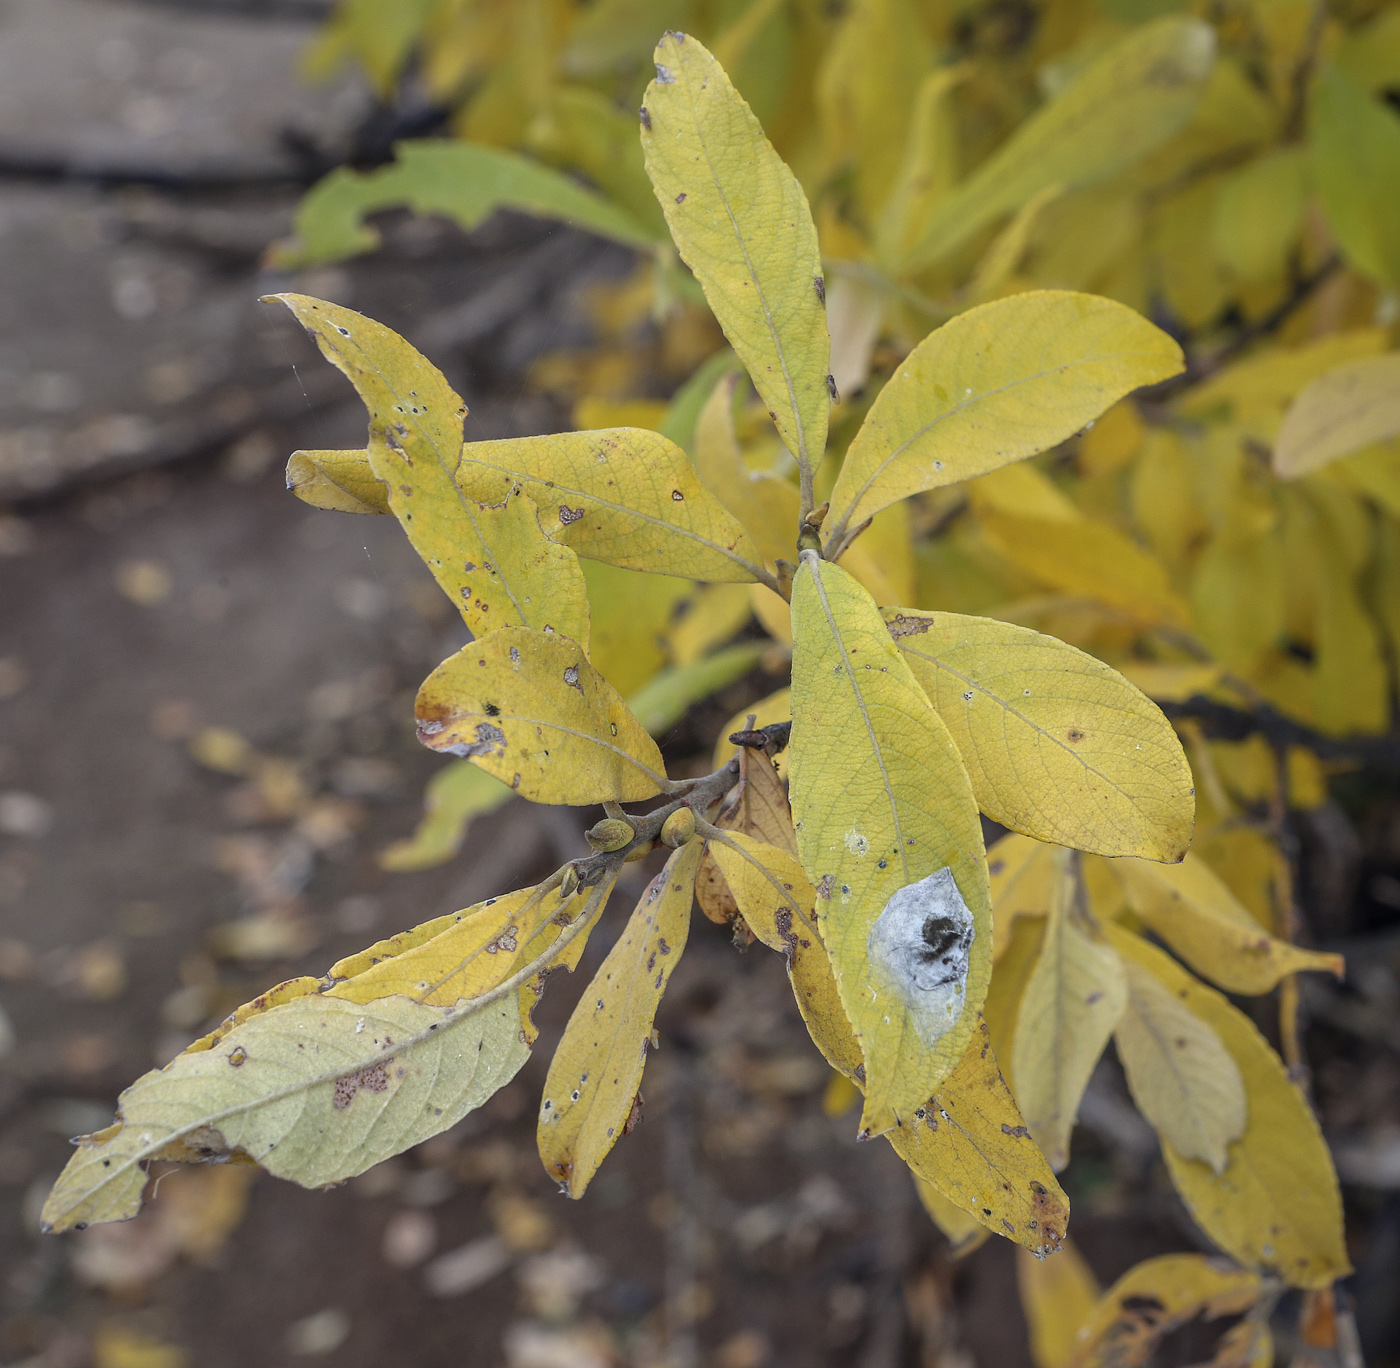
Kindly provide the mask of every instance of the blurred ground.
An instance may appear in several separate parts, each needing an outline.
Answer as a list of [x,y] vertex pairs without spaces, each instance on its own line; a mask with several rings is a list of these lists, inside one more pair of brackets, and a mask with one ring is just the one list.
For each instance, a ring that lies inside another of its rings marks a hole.
[[[309,1193],[236,1168],[178,1172],[138,1221],[58,1239],[37,1234],[37,1210],[75,1135],[107,1123],[120,1089],[268,983],[324,967],[367,941],[537,877],[583,849],[578,833],[594,814],[513,805],[482,821],[461,859],[421,875],[385,875],[375,853],[414,826],[422,786],[438,762],[412,741],[411,692],[464,633],[390,520],[314,513],[282,491],[280,466],[292,448],[362,443],[363,415],[344,383],[260,294],[293,287],[351,304],[403,331],[446,369],[472,405],[469,436],[550,430],[567,417],[525,385],[532,361],[587,337],[579,285],[627,270],[619,253],[533,223],[496,222],[469,239],[433,226],[397,224],[377,257],[296,280],[259,271],[261,249],[286,229],[309,156],[340,157],[373,120],[354,82],[311,93],[295,83],[295,59],[319,7],[304,0],[144,4],[97,0],[0,0],[0,497],[14,503],[0,533],[0,1364],[52,1368],[228,1368],[249,1363],[559,1368],[628,1363],[758,1368],[765,1364],[1015,1368],[1028,1362],[1009,1245],[997,1241],[956,1262],[885,1145],[854,1146],[854,1117],[823,1110],[828,1072],[806,1039],[775,955],[736,952],[719,929],[698,918],[659,1018],[662,1047],[647,1066],[643,1123],[618,1148],[580,1204],[558,1197],[533,1154],[534,1111],[546,1063],[581,982],[555,980],[543,1002],[540,1046],[519,1079],[454,1131],[332,1193]],[[1384,792],[1358,790],[1303,831],[1318,933],[1360,965],[1354,985],[1309,994],[1318,1099],[1348,1180],[1362,1325],[1376,1365],[1397,1361],[1400,1230],[1400,1028],[1396,1027],[1400,805]],[[1076,1239],[1105,1283],[1145,1254],[1201,1247],[1110,1064],[1095,1079],[1068,1176]],[[736,687],[668,739],[668,761],[687,762],[712,723],[772,686],[758,679]],[[636,873],[590,944],[581,974],[598,964],[650,871]],[[1158,1362],[1198,1362],[1202,1343],[1185,1335]]]

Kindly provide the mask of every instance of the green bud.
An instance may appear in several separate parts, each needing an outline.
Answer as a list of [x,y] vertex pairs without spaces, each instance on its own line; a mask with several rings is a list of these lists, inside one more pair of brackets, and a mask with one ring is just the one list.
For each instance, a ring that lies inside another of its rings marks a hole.
[[696,832],[696,818],[693,810],[688,807],[681,807],[669,815],[663,825],[660,835],[661,841],[670,848],[677,848],[686,844],[693,838]]
[[630,822],[622,818],[609,817],[601,820],[585,833],[585,838],[594,849],[600,852],[613,852],[621,849],[630,843],[636,835],[635,829]]
[[571,863],[565,869],[559,889],[561,900],[567,900],[578,890],[580,879],[577,868]]

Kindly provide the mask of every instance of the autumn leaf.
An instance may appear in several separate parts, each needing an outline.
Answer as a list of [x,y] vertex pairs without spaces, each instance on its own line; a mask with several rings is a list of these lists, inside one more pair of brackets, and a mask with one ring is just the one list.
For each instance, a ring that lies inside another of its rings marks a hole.
[[1257,994],[1269,991],[1287,974],[1305,970],[1321,970],[1340,975],[1345,970],[1341,956],[1310,951],[1274,938],[1260,925],[1223,882],[1199,857],[1189,853],[1179,865],[1168,866],[1137,860],[1114,861],[1109,867],[1121,884],[1133,911],[1201,974],[1231,992]]
[[1285,414],[1274,446],[1273,467],[1282,478],[1297,478],[1375,442],[1400,434],[1400,352],[1349,361],[1315,380],[1302,390]]
[[582,996],[569,1021],[546,1078],[537,1131],[538,1146],[546,1171],[563,1185],[571,1197],[581,1197],[604,1158],[629,1127],[640,1104],[638,1091],[657,1006],[686,942],[701,844],[694,840],[673,853],[662,872],[648,885],[624,930]]
[[1350,1271],[1345,1245],[1340,1193],[1329,1153],[1311,1109],[1255,1026],[1219,993],[1196,980],[1155,947],[1122,928],[1109,926],[1106,933],[1121,955],[1150,972],[1185,1007],[1212,1028],[1234,1060],[1244,1081],[1247,1121],[1243,1136],[1228,1147],[1226,1167],[1218,1176],[1207,1162],[1184,1158],[1165,1137],[1162,1149],[1172,1180],[1195,1220],[1217,1245],[1245,1265],[1297,1287],[1324,1287]]
[[1066,1239],[1054,1259],[1040,1259],[1018,1252],[1016,1263],[1017,1280],[1021,1303],[1028,1325],[1032,1355],[1036,1368],[1066,1368],[1077,1346],[1079,1330],[1095,1310],[1100,1298],[1100,1286],[1074,1243]]
[[1249,1309],[1262,1292],[1258,1275],[1200,1254],[1172,1254],[1144,1260],[1119,1279],[1103,1296],[1083,1325],[1074,1351],[1067,1361],[1067,1368],[1122,1368],[1147,1363],[1163,1338],[1175,1328],[1199,1316],[1208,1319],[1239,1314]]
[[1039,956],[1027,980],[1017,1014],[1011,1060],[1016,1096],[1034,1137],[1057,1172],[1068,1162],[1070,1134],[1090,1075],[1126,1007],[1128,992],[1122,962],[1089,913],[1075,855],[1059,852],[1060,871],[1054,885]]
[[680,254],[700,282],[715,317],[750,374],[783,439],[809,481],[825,449],[830,397],[828,392],[829,342],[825,321],[822,270],[816,232],[802,187],[765,138],[761,125],[713,56],[692,36],[670,32],[656,47],[657,76],[647,88],[643,103],[642,140],[647,169]]
[[1135,312],[1111,301],[1068,291],[1033,291],[968,310],[926,337],[901,364],[876,400],[849,449],[831,496],[831,542],[840,547],[847,531],[886,506],[913,493],[961,481],[1049,448],[1077,431],[1133,389],[1176,373],[1184,363],[1178,345]]
[[591,667],[579,645],[562,636],[509,627],[484,635],[438,666],[420,688],[415,708],[420,740],[433,750],[463,756],[534,802],[588,804],[605,798],[633,802],[654,795],[666,787],[664,763],[654,742],[609,684]]
[[1162,861],[1179,861],[1189,845],[1194,817],[1194,789],[1190,768],[1172,726],[1152,701],[1110,667],[1054,638],[1015,625],[961,615],[886,608],[881,610],[891,633],[958,747],[980,809],[1005,827],[1039,839],[1106,855],[1135,855]]
[[832,960],[843,1004],[859,1036],[867,1073],[862,1133],[880,1134],[923,1103],[962,1056],[986,988],[991,955],[985,860],[975,800],[952,741],[888,633],[873,601],[849,574],[805,551],[793,591],[794,649],[792,698],[791,795],[802,865],[818,891],[818,924]]
[[316,340],[324,355],[353,382],[370,413],[369,463],[375,477],[387,490],[387,503],[440,585],[475,633],[512,625],[530,626],[587,641],[588,605],[581,568],[572,552],[544,537],[534,505],[524,493],[512,492],[494,508],[471,500],[455,481],[465,407],[438,371],[393,331],[347,308],[299,295],[269,296],[285,304]]
[[1240,1071],[1216,1033],[1146,969],[1129,959],[1124,965],[1128,989],[1127,1004],[1113,1035],[1132,1095],[1140,1111],[1183,1158],[1204,1161],[1219,1175],[1226,1167],[1228,1146],[1243,1135],[1246,1123],[1246,1097]]

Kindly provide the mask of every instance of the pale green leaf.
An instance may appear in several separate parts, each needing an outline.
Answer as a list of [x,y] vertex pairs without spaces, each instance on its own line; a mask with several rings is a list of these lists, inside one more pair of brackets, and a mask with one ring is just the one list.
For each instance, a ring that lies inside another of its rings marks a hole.
[[1135,1104],[1152,1125],[1184,1158],[1202,1160],[1218,1174],[1225,1170],[1227,1146],[1242,1137],[1246,1122],[1246,1100],[1241,1072],[1213,1029],[1179,1000],[1153,974],[1132,960],[1123,962],[1128,986],[1128,1004],[1115,1030],[1115,1043]]
[[1310,383],[1297,397],[1286,412],[1275,443],[1273,461],[1275,472],[1283,478],[1294,478],[1316,470],[1367,445],[1400,434],[1400,351],[1349,361]]
[[792,801],[802,865],[818,890],[818,922],[835,971],[843,1004],[860,1038],[867,1074],[862,1133],[882,1133],[924,1103],[965,1052],[986,989],[992,956],[987,876],[980,824],[972,791],[954,744],[892,640],[872,599],[849,574],[805,551],[793,591],[794,651],[790,761]]
[[1107,933],[1120,953],[1151,972],[1179,1002],[1213,1029],[1239,1067],[1246,1091],[1247,1123],[1243,1136],[1229,1147],[1227,1167],[1218,1177],[1208,1163],[1185,1158],[1166,1140],[1162,1149],[1172,1180],[1195,1220],[1216,1244],[1241,1263],[1296,1287],[1323,1288],[1349,1272],[1340,1194],[1328,1149],[1310,1107],[1256,1027],[1219,993],[1202,984],[1160,950],[1119,927],[1108,926]]
[[655,795],[668,784],[658,748],[609,683],[590,665],[578,643],[560,636],[510,626],[480,637],[437,667],[420,688],[415,707],[420,741],[434,750],[467,758],[533,802],[585,805],[605,800],[638,801]]
[[891,633],[957,745],[981,811],[1005,827],[1045,841],[1111,856],[1132,855],[1170,862],[1181,858],[1190,842],[1194,818],[1194,780],[1178,738],[1158,706],[1109,666],[1053,637],[990,619],[889,608],[881,610]]
[[281,269],[303,268],[360,254],[378,247],[379,234],[364,222],[368,214],[403,205],[419,214],[440,214],[471,230],[500,208],[562,221],[633,247],[654,246],[656,234],[633,215],[557,171],[511,151],[474,143],[436,140],[401,142],[396,148],[396,160],[388,166],[362,173],[343,166],[330,173],[303,199],[295,220],[296,237],[280,245],[273,258]]
[[1012,1053],[1012,1072],[1016,1097],[1033,1135],[1057,1172],[1068,1162],[1070,1135],[1088,1079],[1122,1014],[1127,1000],[1127,985],[1121,961],[1089,914],[1072,852],[1059,851],[1061,874],[1054,884],[1040,954],[1026,984],[1017,1015]]
[[1343,250],[1352,263],[1383,286],[1400,286],[1400,151],[1400,116],[1382,101],[1370,97],[1337,69],[1325,65],[1317,80],[1311,107],[1310,136],[1314,177],[1327,219]]
[[588,641],[588,606],[582,573],[574,553],[544,537],[533,502],[522,492],[514,492],[491,508],[467,496],[456,483],[465,407],[440,372],[393,331],[347,308],[300,295],[271,296],[286,305],[316,340],[325,356],[352,381],[370,413],[368,458],[373,475],[388,491],[388,504],[433,575],[475,633],[511,625],[529,626]]
[[711,309],[752,378],[791,453],[809,471],[819,463],[825,447],[830,399],[827,388],[829,345],[822,300],[822,268],[815,229],[803,190],[766,139],[760,124],[712,55],[692,37],[672,32],[656,48],[658,78],[649,85],[644,102],[642,139],[648,170],[680,254],[702,284]]
[[1183,363],[1181,349],[1166,334],[1123,305],[1090,295],[1049,290],[1023,293],[968,310],[931,334],[908,356],[879,395],[849,449],[830,499],[833,538],[908,494],[981,475],[1055,445],[1093,420],[1129,391],[1179,372]]
[[641,724],[653,735],[660,735],[675,725],[692,706],[749,673],[760,663],[767,648],[763,642],[741,642],[689,663],[662,670],[628,699],[628,706]]
[[511,790],[499,780],[467,761],[453,761],[433,777],[425,792],[423,817],[410,837],[393,843],[381,852],[379,862],[382,868],[396,872],[421,869],[444,863],[458,851],[474,818],[493,810],[512,796]]

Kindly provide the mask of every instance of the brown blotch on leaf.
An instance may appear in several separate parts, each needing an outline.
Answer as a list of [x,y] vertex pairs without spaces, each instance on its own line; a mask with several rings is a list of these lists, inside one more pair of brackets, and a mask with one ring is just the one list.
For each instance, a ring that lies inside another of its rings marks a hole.
[[344,1110],[350,1106],[359,1090],[363,1088],[374,1093],[384,1093],[389,1085],[388,1066],[395,1061],[388,1059],[337,1079],[334,1086],[333,1105],[336,1110]]
[[897,613],[887,624],[888,631],[893,639],[898,640],[904,637],[919,634],[926,633],[933,624],[931,619],[921,618]]

